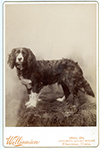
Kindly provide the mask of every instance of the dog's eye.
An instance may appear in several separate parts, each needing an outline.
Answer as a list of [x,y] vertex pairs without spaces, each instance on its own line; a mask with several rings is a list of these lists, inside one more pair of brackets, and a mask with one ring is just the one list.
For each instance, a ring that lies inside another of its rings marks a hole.
[[23,53],[21,54],[26,55],[26,52],[24,51],[21,52]]

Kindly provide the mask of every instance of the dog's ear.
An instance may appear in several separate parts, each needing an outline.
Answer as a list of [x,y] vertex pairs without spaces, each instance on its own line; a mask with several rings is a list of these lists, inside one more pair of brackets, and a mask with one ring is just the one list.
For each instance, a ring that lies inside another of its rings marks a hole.
[[28,64],[28,68],[29,68],[33,66],[34,67],[36,67],[36,60],[35,56],[29,48],[28,50],[28,56],[27,60]]
[[8,62],[7,62],[9,65],[11,69],[13,69],[15,64],[16,56],[15,58],[15,53],[16,49],[13,49],[9,55],[8,58]]

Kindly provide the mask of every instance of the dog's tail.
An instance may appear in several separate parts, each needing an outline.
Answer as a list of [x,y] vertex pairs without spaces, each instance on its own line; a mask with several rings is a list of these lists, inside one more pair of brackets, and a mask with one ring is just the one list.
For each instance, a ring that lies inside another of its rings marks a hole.
[[91,87],[90,88],[90,84],[86,81],[87,80],[83,78],[82,86],[87,94],[93,97],[95,97],[95,95]]

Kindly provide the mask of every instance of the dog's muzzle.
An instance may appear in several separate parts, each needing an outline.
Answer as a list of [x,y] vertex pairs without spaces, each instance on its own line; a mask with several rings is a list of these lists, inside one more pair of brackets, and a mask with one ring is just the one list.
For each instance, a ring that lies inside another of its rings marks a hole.
[[21,53],[16,57],[16,63],[21,64],[24,60],[24,58]]

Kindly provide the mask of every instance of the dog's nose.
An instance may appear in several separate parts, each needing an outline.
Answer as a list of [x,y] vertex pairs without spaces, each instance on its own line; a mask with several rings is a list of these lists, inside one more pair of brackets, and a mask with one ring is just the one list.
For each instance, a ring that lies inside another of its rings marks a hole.
[[23,60],[21,59],[23,58],[18,58],[19,61]]

